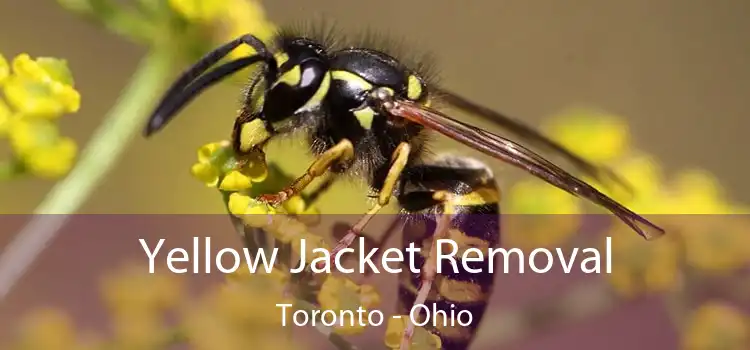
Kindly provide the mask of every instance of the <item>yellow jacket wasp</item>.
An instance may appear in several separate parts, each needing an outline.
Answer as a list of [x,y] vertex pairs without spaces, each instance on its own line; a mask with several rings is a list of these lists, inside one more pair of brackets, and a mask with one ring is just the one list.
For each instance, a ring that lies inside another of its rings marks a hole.
[[[370,219],[395,196],[404,212],[425,216],[436,230],[404,238],[426,244],[421,276],[404,275],[399,293],[402,306],[429,303],[448,310],[449,305],[474,312],[473,324],[465,328],[433,330],[441,337],[445,349],[467,348],[480,321],[493,285],[492,277],[462,278],[461,274],[436,278],[434,240],[453,237],[460,245],[470,236],[494,247],[499,241],[499,209],[500,193],[488,168],[478,160],[452,155],[427,157],[424,148],[428,131],[435,131],[495,158],[518,167],[561,189],[606,208],[643,237],[649,239],[664,235],[663,230],[536,153],[513,141],[457,120],[430,106],[438,101],[495,122],[520,138],[563,156],[583,172],[598,180],[615,176],[606,169],[594,166],[527,126],[428,82],[429,76],[418,68],[408,66],[382,50],[367,45],[337,46],[323,36],[282,30],[271,48],[252,35],[245,35],[223,45],[204,56],[175,81],[153,113],[145,129],[146,137],[163,128],[183,107],[204,90],[231,74],[256,63],[263,63],[245,93],[243,105],[235,122],[232,135],[233,148],[239,156],[260,150],[274,137],[301,131],[307,135],[311,151],[317,157],[306,173],[281,192],[260,197],[274,206],[302,191],[316,178],[329,172],[365,178],[377,196],[377,202],[337,245],[332,255],[351,244]],[[477,233],[461,228],[470,214],[492,214],[496,219]],[[209,71],[211,67],[240,45],[247,45],[255,50],[255,54],[224,63]],[[413,324],[405,333],[402,349],[408,344],[413,330]],[[431,297],[433,283],[437,289],[437,296]]]

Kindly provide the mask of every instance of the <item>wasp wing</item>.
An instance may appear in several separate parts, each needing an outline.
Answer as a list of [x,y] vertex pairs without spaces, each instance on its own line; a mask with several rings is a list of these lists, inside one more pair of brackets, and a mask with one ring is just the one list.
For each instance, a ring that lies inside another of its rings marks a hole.
[[563,157],[586,174],[603,184],[607,184],[604,179],[609,179],[615,182],[632,194],[632,187],[623,179],[616,174],[610,169],[592,164],[574,153],[559,143],[552,140],[533,128],[517,120],[471,101],[453,92],[437,87],[433,87],[439,97],[439,100],[453,107],[481,118],[494,123],[503,128],[509,131],[516,136],[532,144],[540,146]]
[[441,112],[407,100],[394,100],[390,103],[386,103],[382,106],[391,114],[422,125],[495,158],[504,161],[524,170],[555,186],[572,194],[589,200],[609,210],[643,237],[651,240],[664,234],[664,230],[624,206],[536,153],[510,140],[454,119]]

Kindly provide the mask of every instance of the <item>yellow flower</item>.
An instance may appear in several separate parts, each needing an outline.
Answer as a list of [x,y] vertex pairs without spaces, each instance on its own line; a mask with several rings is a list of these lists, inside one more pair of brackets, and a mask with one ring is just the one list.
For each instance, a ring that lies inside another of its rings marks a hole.
[[[265,11],[259,1],[255,0],[226,0],[226,9],[225,16],[221,24],[223,28],[220,32],[222,42],[228,38],[232,39],[248,33],[252,33],[265,43],[269,44],[277,29],[266,17]],[[246,45],[242,45],[231,52],[229,56],[233,59],[243,57],[254,53],[252,49]]]
[[507,243],[511,246],[522,248],[534,248],[557,245],[565,241],[577,233],[580,222],[582,210],[578,199],[564,191],[535,179],[519,181],[510,188],[506,209],[507,216],[503,233]]
[[219,189],[225,191],[239,191],[247,189],[251,187],[252,185],[251,179],[247,176],[238,171],[234,170],[226,174],[223,178],[220,185],[219,184]]
[[729,205],[723,197],[723,190],[714,176],[702,170],[694,169],[679,172],[677,177],[673,182],[673,192],[675,193],[676,209],[675,214],[730,214],[732,210]]
[[316,207],[308,206],[305,200],[300,196],[293,196],[283,203],[282,206],[286,213],[294,215],[301,222],[307,225],[313,225],[319,223],[320,219],[320,213]]
[[154,349],[163,346],[164,340],[165,325],[160,316],[148,311],[141,310],[136,312],[118,313],[112,316],[112,321],[114,330],[113,339],[122,349]]
[[[214,187],[218,186],[220,190],[232,192],[246,190],[252,187],[252,183],[262,182],[267,176],[268,171],[264,156],[258,152],[258,154],[251,154],[245,157],[240,161],[234,157],[230,143],[226,141],[209,143],[200,147],[197,152],[198,162],[192,165],[191,170],[191,174],[209,187]],[[222,179],[221,184],[217,183]]]
[[266,228],[272,223],[271,216],[277,213],[275,209],[266,203],[256,200],[247,195],[238,193],[232,193],[229,197],[227,204],[230,213],[239,218],[248,226],[259,228]]
[[7,77],[10,75],[10,70],[8,62],[2,54],[0,54],[0,85],[2,85]]
[[183,286],[174,274],[162,273],[148,274],[148,267],[137,265],[124,267],[104,279],[102,286],[104,298],[109,308],[117,314],[140,314],[145,313],[154,314],[175,307],[183,298]]
[[24,344],[20,348],[40,350],[61,350],[74,349],[76,345],[76,333],[72,322],[67,315],[55,310],[43,309],[35,312],[26,318],[21,331],[21,344]]
[[60,136],[57,127],[49,121],[41,119],[36,120],[25,118],[12,121],[9,133],[11,146],[16,154],[23,162],[28,171],[40,177],[51,178],[59,177],[67,173],[73,165],[77,152],[77,146],[72,139]]
[[[318,301],[322,310],[331,310],[337,313],[344,310],[351,310],[356,316],[356,312],[360,307],[365,310],[370,309],[380,304],[380,297],[374,287],[369,285],[358,285],[349,279],[342,277],[331,275],[326,278],[322,286],[318,295]],[[363,331],[365,326],[358,321],[345,316],[340,325],[334,327],[335,332],[341,334],[357,334]],[[343,324],[344,327],[339,326]]]
[[727,215],[690,215],[673,219],[680,223],[681,231],[675,232],[684,238],[687,264],[695,268],[707,272],[722,272],[731,271],[744,267],[750,260],[750,237],[747,233],[747,228],[750,223],[743,216]]
[[[399,349],[403,336],[405,330],[408,324],[409,315],[401,315],[401,318],[390,318],[387,325],[385,338],[384,339],[385,345],[390,349]],[[413,332],[411,345],[408,349],[415,350],[434,350],[442,348],[442,341],[438,336],[428,331],[422,327],[415,327],[414,334]]]
[[582,109],[572,109],[552,118],[546,129],[552,137],[575,153],[590,161],[598,163],[611,161],[625,153],[630,145],[630,137],[627,123],[622,118],[605,112]]
[[290,198],[286,201],[282,205],[285,211],[290,214],[299,214],[304,212],[306,208],[306,204],[304,200],[301,196],[295,196]]
[[170,7],[187,20],[196,22],[207,23],[215,20],[225,13],[226,7],[226,0],[169,0]]
[[288,215],[275,215],[272,219],[272,225],[268,226],[267,229],[276,239],[285,244],[290,243],[295,240],[298,240],[303,237],[310,235],[308,228],[304,223]]
[[679,252],[679,247],[671,236],[665,236],[660,239],[652,241],[646,241],[641,237],[635,234],[627,227],[623,225],[615,227],[607,236],[611,237],[612,247],[612,260],[611,274],[607,275],[609,282],[618,293],[626,297],[631,297],[642,293],[661,292],[670,290],[676,286],[679,281],[680,271],[678,264]]
[[714,301],[703,305],[693,312],[684,335],[683,341],[687,350],[711,350],[715,349],[734,350],[746,350],[750,340],[750,324],[746,315],[737,309],[722,302]]
[[657,161],[649,155],[637,152],[633,152],[611,166],[612,170],[619,176],[626,181],[634,193],[627,193],[624,188],[615,183],[610,183],[606,187],[594,180],[587,179],[588,182],[601,191],[616,200],[626,205],[633,210],[642,214],[650,214],[663,213],[664,205],[662,184],[663,180],[663,172]]
[[215,167],[208,163],[201,163],[194,163],[191,168],[191,173],[195,178],[204,183],[209,187],[216,187],[219,179],[219,170]]
[[63,137],[54,145],[49,147],[41,148],[28,155],[25,160],[27,169],[37,176],[45,178],[58,178],[68,173],[74,164],[77,152],[77,146],[72,138]]
[[74,89],[72,77],[65,61],[51,58],[40,58],[33,60],[26,54],[21,54],[15,58],[12,64],[14,74],[7,78],[3,86],[7,100],[19,113],[30,116],[50,118],[56,118],[63,114],[77,112],[80,107],[80,94]]
[[13,113],[4,100],[0,99],[0,137],[5,136],[7,132],[10,127],[10,125],[14,118]]

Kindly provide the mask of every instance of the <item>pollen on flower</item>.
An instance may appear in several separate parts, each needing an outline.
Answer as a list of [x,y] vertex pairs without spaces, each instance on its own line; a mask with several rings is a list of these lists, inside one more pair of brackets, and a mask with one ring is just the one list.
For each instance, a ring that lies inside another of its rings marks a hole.
[[[392,318],[388,320],[384,342],[389,349],[399,349],[409,319],[409,315],[401,315],[401,318]],[[438,336],[428,331],[422,327],[415,327],[414,334],[413,332],[411,345],[408,349],[415,350],[434,350],[442,348],[442,341]]]

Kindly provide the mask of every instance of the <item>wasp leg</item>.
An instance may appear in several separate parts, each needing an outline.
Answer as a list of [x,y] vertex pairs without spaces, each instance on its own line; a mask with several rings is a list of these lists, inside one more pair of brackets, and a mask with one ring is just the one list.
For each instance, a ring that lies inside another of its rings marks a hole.
[[[444,239],[448,239],[452,219],[455,209],[451,200],[453,194],[443,191],[434,192],[433,199],[442,202],[443,212],[435,230],[430,248],[421,272],[421,284],[414,301],[413,305],[420,305],[425,303],[437,275],[438,240]],[[405,350],[409,349],[415,326],[411,319],[407,318],[407,327],[404,332],[400,349]]]
[[365,215],[361,218],[357,222],[337,244],[331,252],[331,263],[338,252],[345,248],[349,247],[371,219],[376,214],[385,206],[390,202],[398,180],[407,164],[411,150],[411,146],[407,143],[401,143],[396,149],[393,154],[391,164],[381,190],[379,191],[377,203],[370,208]]
[[326,151],[315,159],[304,175],[298,178],[289,186],[283,190],[275,194],[262,195],[259,199],[273,205],[277,205],[285,201],[291,197],[300,193],[315,179],[323,175],[336,163],[343,163],[351,161],[354,156],[354,149],[352,144],[349,140],[344,139]]
[[[451,155],[439,155],[437,157],[406,169],[401,177],[398,201],[404,217],[403,248],[414,245],[418,250],[413,258],[420,271],[412,271],[411,267],[403,269],[399,277],[398,313],[402,315],[408,315],[409,321],[402,344],[410,344],[415,327],[411,322],[424,323],[425,329],[441,338],[443,350],[466,350],[470,345],[485,314],[495,284],[491,268],[492,260],[489,254],[470,253],[470,249],[485,252],[498,245],[500,238],[500,191],[490,169],[480,161],[466,157]],[[445,243],[450,243],[452,252],[448,251]]]

